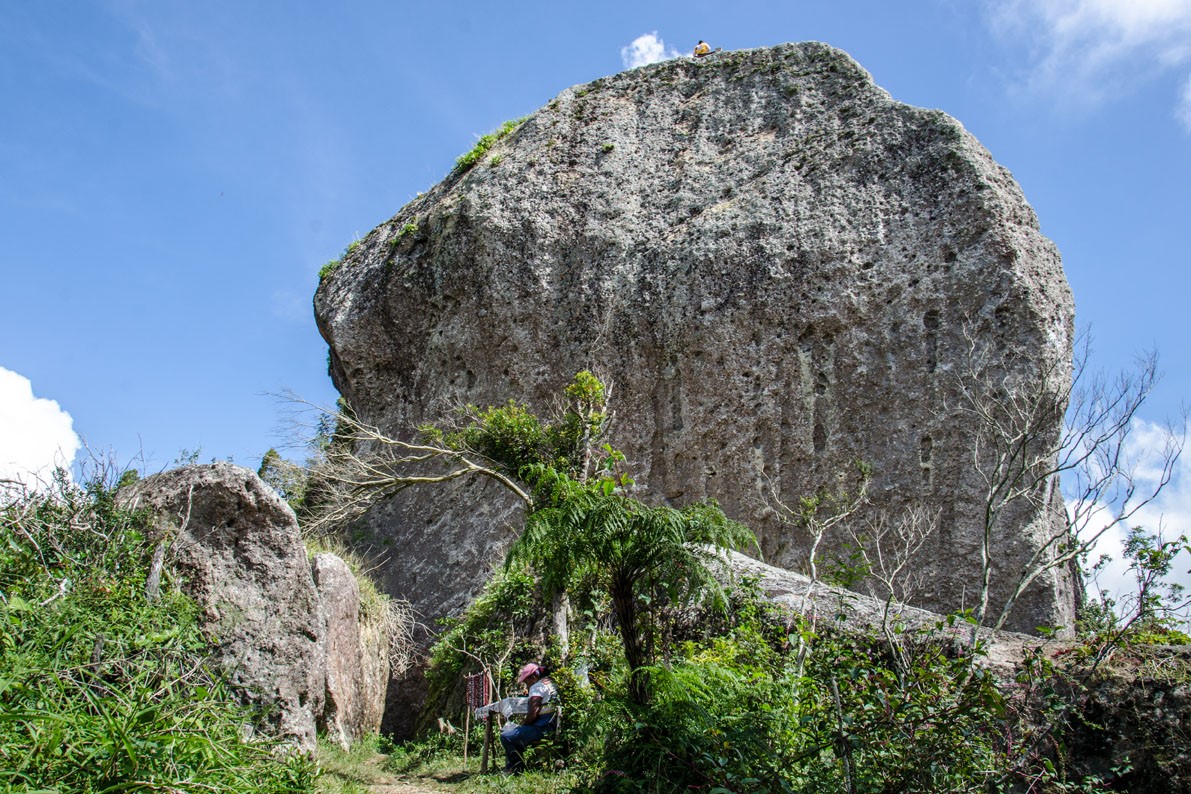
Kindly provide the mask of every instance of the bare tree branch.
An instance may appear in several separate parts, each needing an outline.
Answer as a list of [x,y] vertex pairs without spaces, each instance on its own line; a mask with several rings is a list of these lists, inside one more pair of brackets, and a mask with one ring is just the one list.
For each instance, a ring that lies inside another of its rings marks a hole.
[[308,490],[317,490],[317,499],[304,523],[306,528],[317,533],[340,527],[358,518],[379,502],[415,485],[442,483],[475,475],[492,479],[518,497],[528,508],[533,506],[532,497],[523,487],[488,461],[476,456],[435,444],[410,442],[392,438],[374,426],[359,420],[348,411],[338,411],[311,403],[291,395],[285,399],[335,421],[334,437],[322,457],[312,465]]
[[[1027,377],[1004,353],[990,355],[970,328],[965,330],[969,350],[964,369],[955,378],[963,400],[959,409],[973,417],[980,428],[972,448],[972,466],[984,483],[984,508],[982,520],[980,596],[975,612],[977,626],[988,623],[1001,630],[1021,596],[1044,574],[1072,565],[1082,559],[1105,533],[1124,524],[1155,499],[1170,480],[1185,441],[1186,415],[1182,417],[1181,427],[1167,426],[1158,456],[1158,474],[1153,483],[1143,488],[1137,476],[1137,462],[1129,458],[1129,442],[1139,411],[1158,379],[1156,353],[1140,358],[1135,369],[1109,379],[1089,372],[1090,341],[1085,333],[1077,343],[1072,370],[1068,373],[1065,362],[1056,361],[1045,371]],[[1005,512],[1026,505],[1037,515],[1051,514],[1049,529],[1016,572],[999,570],[996,547],[1003,540]],[[991,604],[995,573],[1012,577],[997,611]],[[1061,484],[1068,498],[1067,511],[1058,511]]]

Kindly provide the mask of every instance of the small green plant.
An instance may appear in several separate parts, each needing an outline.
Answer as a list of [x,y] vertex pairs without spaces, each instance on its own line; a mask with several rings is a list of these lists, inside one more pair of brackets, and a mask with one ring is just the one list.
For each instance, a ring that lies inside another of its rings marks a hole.
[[504,157],[503,155],[497,154],[490,159],[488,163],[490,167],[496,167],[503,161]]
[[481,137],[472,149],[457,159],[455,171],[459,173],[465,172],[481,160],[495,144],[510,134],[529,117],[523,117],[518,119],[507,121],[497,130]]
[[399,241],[411,236],[416,235],[419,229],[416,219],[404,224],[393,239],[393,243],[395,244]]
[[177,467],[198,464],[202,451],[201,446],[193,450],[187,448],[183,448],[174,459],[173,465]]
[[339,268],[342,263],[343,262],[338,259],[327,261],[320,269],[319,276],[320,281],[327,279]]
[[606,154],[611,152],[615,149],[615,145],[611,143],[604,143],[601,148],[601,151]]

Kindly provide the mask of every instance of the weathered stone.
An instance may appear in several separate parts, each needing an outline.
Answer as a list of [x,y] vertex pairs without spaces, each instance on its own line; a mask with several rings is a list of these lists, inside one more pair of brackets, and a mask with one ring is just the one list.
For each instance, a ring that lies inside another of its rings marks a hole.
[[149,507],[158,515],[157,527],[170,541],[169,567],[185,592],[202,606],[205,632],[217,643],[216,659],[244,701],[262,706],[271,734],[290,739],[301,749],[313,752],[316,742],[315,714],[321,713],[324,695],[325,620],[293,512],[286,503],[251,471],[226,463],[184,467],[146,478],[120,494],[129,506]]
[[[735,552],[727,552],[717,577],[726,582],[752,580],[767,600],[792,614],[859,634],[878,636],[888,627],[894,627],[905,636],[917,634],[948,642],[957,648],[971,647],[972,627],[967,622],[884,598],[831,586],[801,574],[769,565]],[[979,663],[1004,680],[1011,680],[1019,669],[1026,649],[1040,645],[1038,638],[1020,633],[979,628],[977,637],[985,651]]]
[[318,725],[326,737],[346,749],[356,740],[376,733],[380,728],[389,676],[387,623],[382,616],[373,616],[372,620],[362,621],[360,591],[356,578],[346,563],[336,555],[326,552],[315,555],[311,563],[314,580],[326,619],[326,688],[325,705]]
[[[972,464],[978,429],[956,387],[974,341],[995,360],[1008,362],[998,381],[1031,384],[1058,370],[1048,387],[1061,391],[1071,346],[1072,300],[1058,257],[1010,174],[953,118],[895,102],[847,55],[822,44],[798,44],[658,64],[569,89],[533,115],[468,171],[455,173],[372,232],[320,286],[314,304],[336,385],[360,418],[401,437],[459,403],[495,404],[512,397],[544,411],[575,371],[589,368],[612,386],[612,443],[625,451],[646,501],[683,504],[709,496],[758,532],[766,560],[793,569],[804,567],[810,538],[778,520],[771,491],[788,503],[830,484],[859,459],[873,468],[872,502],[856,516],[860,524],[918,505],[939,515],[939,530],[912,565],[924,577],[914,604],[942,612],[972,606],[978,593],[985,488]],[[410,599],[428,619],[457,609],[473,594],[519,524],[515,504],[491,484],[475,482],[400,494],[362,522],[391,561],[380,573],[389,591]],[[993,610],[998,609],[1022,566],[1053,529],[1057,501],[1007,510],[995,528]],[[1013,613],[1008,629],[1072,624],[1074,597],[1069,569],[1044,575]]]

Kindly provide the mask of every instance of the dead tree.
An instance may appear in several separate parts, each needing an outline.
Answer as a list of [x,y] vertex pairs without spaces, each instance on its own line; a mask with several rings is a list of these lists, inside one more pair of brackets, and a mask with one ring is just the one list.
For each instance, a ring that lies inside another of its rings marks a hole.
[[[1135,368],[1110,379],[1089,371],[1090,344],[1086,333],[1077,342],[1072,370],[1060,359],[1041,372],[1018,366],[1021,362],[988,352],[969,331],[965,369],[956,375],[961,395],[960,411],[974,418],[977,429],[971,462],[984,488],[980,546],[981,576],[978,602],[974,612],[975,624],[1001,630],[1021,595],[1044,574],[1078,564],[1106,532],[1129,521],[1140,510],[1155,499],[1168,482],[1184,445],[1186,417],[1165,429],[1163,448],[1156,451],[1158,474],[1153,485],[1144,488],[1137,477],[1137,462],[1129,457],[1128,442],[1140,410],[1158,378],[1156,353],[1143,356]],[[1005,514],[1017,506],[1028,506],[1035,515],[1050,515],[1046,530],[1017,571],[999,571],[997,552]],[[1010,583],[998,610],[991,605],[994,574]],[[1066,510],[1056,509],[1066,495]]]

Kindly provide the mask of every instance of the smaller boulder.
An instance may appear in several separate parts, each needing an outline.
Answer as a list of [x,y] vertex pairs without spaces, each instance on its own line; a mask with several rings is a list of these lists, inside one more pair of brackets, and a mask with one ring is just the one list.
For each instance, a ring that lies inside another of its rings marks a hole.
[[326,622],[294,514],[282,498],[252,471],[224,462],[183,467],[146,478],[120,493],[121,502],[130,508],[149,507],[156,515],[156,530],[169,549],[168,568],[184,592],[196,600],[203,610],[204,630],[216,645],[216,658],[231,684],[245,702],[261,706],[267,732],[292,741],[302,750],[313,751],[316,745],[316,716],[322,712],[325,694]]
[[361,605],[361,592],[356,578],[346,563],[336,555],[325,552],[315,555],[311,563],[313,577],[326,619],[326,650],[325,703],[319,724],[326,737],[347,750],[355,740],[377,732],[380,727],[390,669],[388,649],[390,640],[385,603],[372,607],[381,614],[366,614]]

